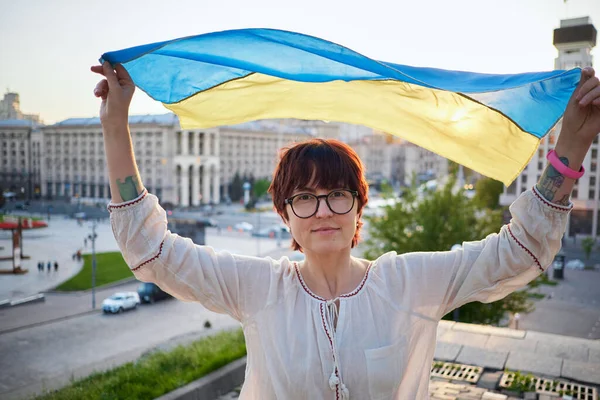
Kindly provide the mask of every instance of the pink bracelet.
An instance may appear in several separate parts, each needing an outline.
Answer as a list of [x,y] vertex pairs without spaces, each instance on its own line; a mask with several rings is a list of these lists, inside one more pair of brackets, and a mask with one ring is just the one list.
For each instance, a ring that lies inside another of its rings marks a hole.
[[575,171],[564,164],[558,157],[555,150],[550,150],[546,157],[550,163],[559,173],[568,178],[574,179],[578,179],[583,176],[585,171],[583,166],[581,166],[579,171]]

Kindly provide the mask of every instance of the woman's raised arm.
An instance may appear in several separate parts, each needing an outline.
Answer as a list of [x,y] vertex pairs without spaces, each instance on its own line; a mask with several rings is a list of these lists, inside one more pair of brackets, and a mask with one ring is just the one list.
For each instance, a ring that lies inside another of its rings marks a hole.
[[94,90],[95,96],[102,99],[100,110],[100,118],[103,130],[105,152],[106,156],[111,194],[113,204],[134,199],[140,195],[144,189],[136,163],[128,123],[129,107],[135,88],[133,81],[124,67],[117,65],[113,68],[107,61],[101,65],[93,66],[91,70],[106,77],[98,83]]

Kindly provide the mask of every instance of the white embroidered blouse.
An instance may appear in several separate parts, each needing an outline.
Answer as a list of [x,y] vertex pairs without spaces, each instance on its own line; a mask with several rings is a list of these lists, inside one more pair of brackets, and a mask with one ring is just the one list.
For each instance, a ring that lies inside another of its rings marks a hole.
[[549,203],[534,188],[523,193],[510,207],[512,220],[498,232],[480,241],[464,243],[461,250],[399,254],[392,252],[383,255],[371,263],[362,281],[355,290],[339,297],[339,310],[333,303],[312,293],[303,280],[299,267],[284,256],[279,260],[216,252],[210,247],[198,245],[167,230],[167,218],[156,197],[145,192],[133,201],[109,205],[113,231],[126,262],[140,281],[154,282],[182,301],[196,301],[213,311],[230,315],[242,324],[247,344],[247,369],[240,399],[360,399],[428,399],[429,375],[435,348],[437,322],[451,310],[471,301],[491,302],[502,298],[536,278],[552,261],[559,249],[571,205],[567,207]]

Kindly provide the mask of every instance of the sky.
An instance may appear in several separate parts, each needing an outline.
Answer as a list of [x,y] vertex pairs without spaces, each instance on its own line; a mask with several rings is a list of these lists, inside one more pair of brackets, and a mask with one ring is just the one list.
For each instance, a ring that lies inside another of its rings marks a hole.
[[[600,0],[531,0],[372,0],[361,2],[354,0],[303,0],[295,2],[279,0],[226,0],[218,1],[196,0],[106,0],[93,2],[76,0],[0,0],[0,96],[8,90],[19,93],[22,112],[40,115],[45,123],[54,123],[72,117],[93,117],[98,115],[99,101],[91,92],[101,77],[88,71],[104,52],[187,36],[230,29],[251,28],[277,28],[317,36],[343,45],[374,59],[403,64],[490,73],[513,73],[552,70],[557,52],[552,44],[553,30],[559,27],[561,19],[588,16],[600,31]],[[167,109],[137,89],[130,110],[131,114],[166,113]],[[600,51],[597,47],[592,53],[595,57],[595,66],[599,66]]]

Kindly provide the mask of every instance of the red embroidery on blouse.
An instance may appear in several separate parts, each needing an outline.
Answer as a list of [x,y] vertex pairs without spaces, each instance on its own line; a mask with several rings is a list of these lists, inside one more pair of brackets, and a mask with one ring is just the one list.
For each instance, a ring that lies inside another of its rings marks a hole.
[[109,212],[112,212],[113,209],[118,209],[127,207],[136,204],[145,198],[148,192],[145,188],[141,196],[137,199],[119,204],[117,205],[109,205],[108,208]]
[[352,292],[347,294],[340,295],[339,297],[342,297],[347,298],[356,295],[363,288],[366,283],[371,266],[370,262],[366,269],[365,275],[359,286]]
[[138,266],[132,269],[132,272],[136,271],[142,267],[143,266],[159,258],[160,254],[161,254],[164,243],[164,240],[163,240],[160,245],[160,247],[158,253],[153,257],[151,259],[147,260]]
[[[296,262],[294,262],[294,267],[298,278],[301,285],[306,292],[312,297],[320,301],[326,302],[327,300],[313,293],[308,287],[304,281]],[[349,293],[340,295],[338,298],[348,298],[353,296],[359,293],[361,289],[365,286],[370,270],[372,263],[369,264],[362,280],[358,287],[353,291]]]
[[306,292],[312,297],[320,301],[326,301],[325,299],[321,297],[316,295],[308,288],[303,279],[301,274],[300,273],[298,268],[297,263],[294,263],[294,267],[298,278],[301,285]]
[[545,204],[550,207],[556,209],[560,211],[569,211],[571,207],[567,206],[563,206],[556,204],[550,202],[541,195],[535,186],[534,186],[532,190],[535,196]]
[[520,242],[514,235],[510,227],[510,225],[507,225],[508,232],[509,232],[511,237],[516,241],[518,245],[522,248],[532,257],[539,268],[543,273],[544,271],[540,263],[533,253]]

